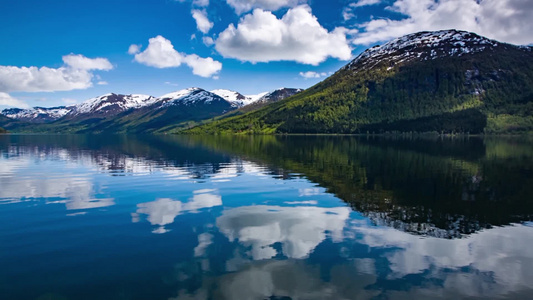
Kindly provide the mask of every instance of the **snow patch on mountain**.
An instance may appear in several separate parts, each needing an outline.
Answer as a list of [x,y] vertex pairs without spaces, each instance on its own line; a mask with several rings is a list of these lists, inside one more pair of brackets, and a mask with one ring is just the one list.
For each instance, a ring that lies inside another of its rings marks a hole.
[[362,53],[349,64],[345,68],[351,69],[357,67],[357,68],[370,69],[386,60],[392,65],[389,69],[395,64],[410,61],[415,59],[424,60],[431,60],[443,57],[460,56],[483,51],[487,49],[492,49],[501,45],[499,42],[485,38],[470,32],[454,30],[443,30],[432,32],[421,32],[407,35],[393,40],[383,45],[370,48]]
[[110,106],[116,106],[112,111],[117,112],[125,111],[131,109],[135,109],[151,105],[159,100],[149,95],[137,94],[126,95],[122,95],[110,93],[98,97],[92,98],[80,104],[74,106],[72,113],[77,115],[80,114],[94,113],[95,112],[102,111],[106,108],[110,108]]
[[163,95],[159,99],[163,102],[162,106],[180,105],[183,104],[187,105],[200,103],[209,104],[216,100],[225,101],[223,98],[215,94],[202,89],[201,88],[193,87]]
[[69,113],[72,109],[72,107],[54,107],[48,108],[40,107],[36,107],[28,109],[20,109],[16,108],[8,109],[3,109],[2,114],[10,118],[20,120],[28,121],[32,121],[41,119],[43,121],[49,121],[56,120],[64,116]]
[[268,93],[266,92],[255,95],[243,95],[237,92],[231,90],[221,89],[217,89],[210,92],[221,97],[232,104],[233,107],[237,107],[239,108],[253,103],[257,101],[262,97]]

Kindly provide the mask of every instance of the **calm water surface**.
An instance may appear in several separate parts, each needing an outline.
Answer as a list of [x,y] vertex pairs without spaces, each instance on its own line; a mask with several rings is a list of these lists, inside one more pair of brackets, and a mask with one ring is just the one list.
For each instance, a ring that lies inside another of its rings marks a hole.
[[0,299],[400,299],[475,298],[533,299],[533,142],[515,139],[401,139],[336,137],[217,137],[100,136],[0,136]]

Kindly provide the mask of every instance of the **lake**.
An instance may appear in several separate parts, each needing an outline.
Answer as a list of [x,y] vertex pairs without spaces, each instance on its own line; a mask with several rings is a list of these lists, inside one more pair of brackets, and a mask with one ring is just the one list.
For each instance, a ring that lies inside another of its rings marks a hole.
[[401,299],[474,298],[533,299],[533,141],[516,138],[407,138],[316,136],[157,136],[0,135],[0,299]]

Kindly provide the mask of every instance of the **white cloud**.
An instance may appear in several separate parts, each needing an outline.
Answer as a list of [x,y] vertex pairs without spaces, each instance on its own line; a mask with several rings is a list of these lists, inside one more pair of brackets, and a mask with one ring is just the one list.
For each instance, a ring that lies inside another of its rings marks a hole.
[[133,55],[139,53],[142,46],[143,45],[139,45],[133,44],[129,46],[128,53],[129,54]]
[[222,63],[214,60],[210,57],[206,58],[202,58],[195,54],[185,56],[184,61],[188,66],[192,68],[194,74],[203,77],[210,77],[214,74],[218,73],[222,68]]
[[193,74],[204,77],[211,77],[217,73],[222,69],[222,64],[219,62],[214,60],[210,57],[206,58],[202,58],[195,54],[189,55],[176,51],[170,41],[161,36],[159,36],[149,39],[149,46],[142,52],[135,54],[135,60],[142,64],[158,68],[163,68],[178,67],[183,63],[184,63],[193,69]]
[[207,12],[204,10],[198,10],[196,9],[191,11],[192,16],[195,20],[197,25],[197,29],[201,31],[201,32],[205,34],[208,33],[213,26],[213,23],[209,21],[208,17],[207,16]]
[[160,68],[178,67],[182,64],[183,55],[176,51],[170,41],[159,35],[153,38],[150,38],[148,47],[142,52],[135,54],[135,60],[140,63],[149,66]]
[[113,68],[110,62],[104,58],[96,58],[92,59],[79,55],[70,54],[70,55],[63,56],[64,66],[59,68],[53,68],[43,67],[39,68],[34,66],[28,67],[0,66],[0,92],[12,92],[16,91],[25,92],[40,92],[67,91],[77,89],[85,89],[92,86],[92,80],[94,76],[91,70],[109,70]]
[[304,78],[306,79],[317,78],[323,77],[327,76],[327,73],[323,72],[320,73],[312,71],[309,71],[305,72],[300,72],[299,75]]
[[360,7],[374,5],[378,4],[383,2],[383,0],[359,0],[359,1],[352,3],[351,3],[343,9],[342,14],[344,20],[347,21],[355,17],[356,17],[355,11],[354,13],[355,8]]
[[193,5],[201,7],[205,7],[209,6],[209,0],[193,0]]
[[321,26],[316,17],[312,14],[311,9],[308,5],[302,5],[291,9],[280,19],[270,12],[259,9],[255,9],[252,14],[247,15],[241,19],[237,27],[232,24],[220,34],[216,42],[216,50],[224,56],[238,59],[242,61],[257,62],[282,61],[294,61],[302,63],[316,65],[331,57],[347,61],[351,56],[351,49],[346,38],[347,28],[339,27],[330,32]]
[[30,106],[22,101],[15,98],[6,93],[0,92],[0,106],[8,106],[22,108],[30,108]]
[[257,8],[274,11],[279,9],[283,7],[293,7],[301,3],[308,2],[305,0],[226,0],[227,4],[233,7],[238,14],[249,11],[255,8]]
[[63,56],[63,60],[65,64],[75,69],[84,70],[109,70],[114,69],[112,65],[107,59],[103,58],[93,58],[95,59],[88,58],[82,55],[68,54],[70,55]]
[[210,46],[214,44],[215,43],[213,39],[210,37],[203,37],[202,39],[204,44],[207,46]]
[[350,4],[349,6],[354,7],[359,7],[373,5],[378,4],[384,1],[382,0],[360,0]]
[[482,1],[474,0],[397,0],[389,9],[406,16],[406,18],[400,20],[384,19],[376,19],[359,26],[365,30],[354,39],[354,43],[366,45],[380,41],[384,41],[407,34],[422,31],[429,31],[455,28],[456,29],[470,31],[501,41],[518,44],[528,44],[533,43],[533,31],[530,30],[533,13],[533,3],[529,0],[486,0]]
[[97,84],[100,85],[108,85],[108,82],[106,81],[98,81]]

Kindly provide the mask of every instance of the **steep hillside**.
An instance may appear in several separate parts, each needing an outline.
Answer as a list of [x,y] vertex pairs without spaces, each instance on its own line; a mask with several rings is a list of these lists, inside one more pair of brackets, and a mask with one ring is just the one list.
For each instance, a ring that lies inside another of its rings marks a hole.
[[533,130],[533,52],[531,47],[522,47],[501,43],[467,32],[451,30],[432,32],[422,32],[401,37],[383,45],[368,49],[343,68],[322,82],[288,99],[246,114],[210,123],[187,131],[193,133],[357,133],[392,131],[496,133]]

